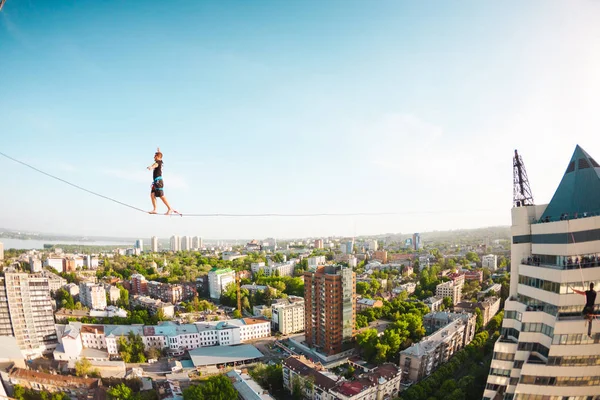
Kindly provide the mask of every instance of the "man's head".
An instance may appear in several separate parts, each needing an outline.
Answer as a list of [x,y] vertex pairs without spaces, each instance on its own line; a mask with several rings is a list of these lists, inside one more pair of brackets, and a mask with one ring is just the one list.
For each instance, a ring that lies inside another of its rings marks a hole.
[[160,152],[156,152],[154,158],[156,161],[161,160],[162,160],[162,153]]
[[591,291],[592,290],[594,289],[594,283],[591,282],[589,286]]

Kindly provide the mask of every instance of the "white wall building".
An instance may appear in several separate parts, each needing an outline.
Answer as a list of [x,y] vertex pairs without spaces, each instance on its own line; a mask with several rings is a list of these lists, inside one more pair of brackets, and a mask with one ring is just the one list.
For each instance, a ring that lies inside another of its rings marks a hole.
[[461,301],[462,291],[462,285],[456,284],[452,281],[447,281],[436,286],[436,296],[444,298],[445,297],[451,297],[454,305]]
[[[572,288],[579,290],[589,289],[589,284],[594,282],[596,291],[600,286],[600,238],[598,231],[600,224],[600,166],[584,150],[577,146],[556,191],[549,204],[524,206],[516,202],[511,211],[512,222],[511,269],[510,296],[506,301],[501,336],[496,343],[483,400],[499,398],[519,400],[540,399],[556,400],[568,398],[580,400],[594,398],[600,393],[600,324],[596,318],[589,332],[581,314],[586,298],[573,292]],[[593,310],[598,314],[600,297],[597,296]]]
[[151,252],[156,253],[158,252],[158,239],[156,236],[152,236],[151,241]]
[[53,301],[50,295],[50,290],[48,279],[40,275],[31,275],[23,273],[6,272],[4,277],[0,279],[0,336],[15,336],[18,344],[24,356],[35,358],[56,348],[57,340],[54,328]]
[[497,269],[497,255],[491,254],[487,255],[485,255],[481,257],[482,267],[484,268],[488,268],[489,270],[494,271]]
[[0,261],[4,260],[4,246],[2,242],[0,242]]
[[183,236],[181,239],[181,250],[184,251],[189,251],[192,249],[191,242],[191,237],[187,236]]
[[271,321],[273,329],[280,332],[285,335],[304,331],[305,323],[305,317],[304,298],[295,296],[290,296],[286,299],[281,299],[279,300],[271,306],[272,321]]
[[197,236],[194,236],[192,240],[192,248],[195,249],[199,250],[203,248],[203,242],[201,237]]
[[120,337],[127,337],[130,332],[141,337],[146,350],[152,348],[167,349],[175,353],[180,353],[185,350],[217,345],[224,346],[235,345],[247,341],[270,336],[270,322],[261,319],[243,318],[244,319],[213,322],[203,322],[192,324],[178,324],[171,322],[164,322],[158,325],[108,325],[82,324],[78,322],[71,322],[67,325],[55,325],[61,347],[55,354],[55,358],[73,360],[79,358],[82,350],[88,348],[106,351],[110,355],[118,355],[118,341]]
[[175,235],[171,237],[170,242],[170,250],[175,252],[181,250],[180,236]]
[[64,260],[63,262],[63,257],[49,257],[45,260],[44,265],[46,267],[50,267],[54,269],[59,272],[63,272],[63,266]]
[[209,291],[210,298],[215,299],[220,299],[221,294],[223,290],[227,287],[227,285],[235,281],[235,271],[229,268],[219,269],[214,268],[209,271],[208,275]]
[[33,256],[31,257],[29,257],[29,259],[30,271],[33,273],[41,272],[43,269],[42,265],[42,261],[38,258]]
[[101,310],[105,309],[107,305],[106,298],[106,291],[102,285],[89,282],[82,282],[79,286],[80,293],[79,294],[80,302],[85,306],[91,309]]
[[311,267],[315,267],[326,264],[326,257],[324,256],[314,256],[316,257],[311,257],[307,258],[308,267],[311,268]]

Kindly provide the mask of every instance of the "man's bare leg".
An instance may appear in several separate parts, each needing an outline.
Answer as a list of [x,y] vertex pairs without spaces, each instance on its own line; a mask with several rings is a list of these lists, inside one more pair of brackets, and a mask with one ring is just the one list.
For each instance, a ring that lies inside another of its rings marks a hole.
[[151,199],[153,207],[153,210],[148,213],[150,214],[156,214],[156,200],[154,192],[152,192],[151,195]]
[[169,215],[173,212],[178,213],[178,212],[172,209],[168,202],[165,195],[164,197],[164,195],[160,197],[160,198],[167,207],[168,209],[165,215]]

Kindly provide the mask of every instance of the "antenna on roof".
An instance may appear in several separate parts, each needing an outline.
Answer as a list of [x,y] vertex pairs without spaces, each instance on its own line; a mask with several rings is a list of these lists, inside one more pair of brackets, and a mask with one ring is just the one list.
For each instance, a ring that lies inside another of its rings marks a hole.
[[522,158],[515,149],[513,161],[513,207],[529,206],[534,205],[534,202],[529,182],[524,164]]

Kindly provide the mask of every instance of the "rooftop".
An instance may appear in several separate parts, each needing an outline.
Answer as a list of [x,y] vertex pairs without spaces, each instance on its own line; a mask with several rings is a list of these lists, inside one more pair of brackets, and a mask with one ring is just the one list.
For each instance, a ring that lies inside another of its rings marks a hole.
[[99,380],[91,378],[82,378],[71,376],[56,375],[40,372],[18,368],[13,368],[9,374],[10,377],[16,379],[20,379],[47,385],[52,385],[60,387],[78,387],[76,388],[86,387],[90,389],[97,388]]
[[326,390],[332,389],[337,383],[334,379],[325,375],[321,370],[321,366],[306,359],[295,356],[290,356],[283,361],[284,365],[286,366],[298,374],[304,376],[311,376],[314,380],[314,384],[323,389]]
[[560,220],[562,215],[567,214],[567,219],[576,218],[584,216],[584,212],[591,215],[600,213],[600,166],[587,152],[577,145],[560,183],[550,202],[546,208],[542,216],[542,220],[556,221]]
[[200,348],[189,350],[189,354],[195,367],[218,364],[238,362],[258,358],[262,358],[263,354],[254,346],[246,344],[231,346],[216,346]]

